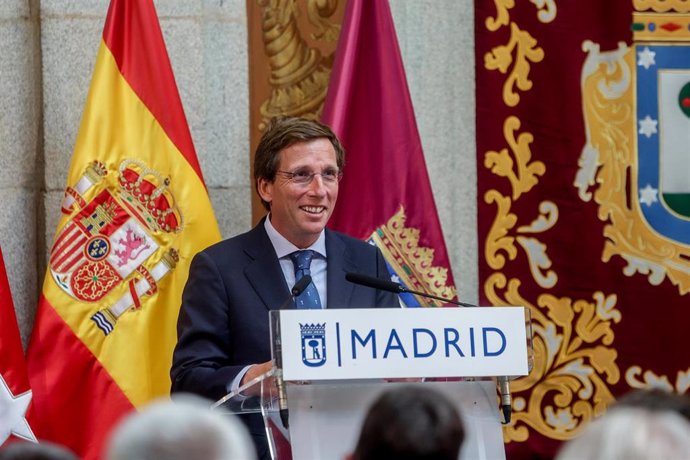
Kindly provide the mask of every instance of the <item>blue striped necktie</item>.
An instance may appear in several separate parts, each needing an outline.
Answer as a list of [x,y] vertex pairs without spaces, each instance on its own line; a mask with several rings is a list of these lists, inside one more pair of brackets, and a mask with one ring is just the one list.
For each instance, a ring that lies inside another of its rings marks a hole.
[[[312,250],[295,251],[290,256],[295,268],[295,282],[296,282],[306,275],[311,275],[310,270],[310,266],[314,253]],[[312,280],[300,295],[295,298],[295,304],[298,309],[321,309],[321,304],[319,294]]]

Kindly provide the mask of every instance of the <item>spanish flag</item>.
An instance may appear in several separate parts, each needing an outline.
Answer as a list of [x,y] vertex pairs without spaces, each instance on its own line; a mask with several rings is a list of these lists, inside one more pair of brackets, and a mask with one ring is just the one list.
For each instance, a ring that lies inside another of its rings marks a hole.
[[28,351],[28,371],[34,397],[31,421],[38,438],[64,444],[84,458],[100,458],[107,433],[122,416],[155,397],[170,393],[169,367],[176,338],[176,321],[190,261],[196,252],[221,239],[195,152],[152,0],[111,0],[90,88],[68,175],[62,207]]

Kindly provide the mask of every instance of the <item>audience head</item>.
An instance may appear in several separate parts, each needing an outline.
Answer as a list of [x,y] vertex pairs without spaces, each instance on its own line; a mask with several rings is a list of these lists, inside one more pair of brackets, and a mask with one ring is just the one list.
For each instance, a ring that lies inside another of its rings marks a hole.
[[126,418],[115,430],[110,440],[106,453],[107,460],[177,460],[198,459],[211,460],[244,459],[254,460],[256,457],[253,445],[244,425],[232,415],[210,409],[211,402],[197,396],[177,394],[173,400],[163,399],[154,402]]
[[590,423],[579,436],[564,444],[557,456],[556,460],[631,460],[664,459],[690,459],[690,423],[675,411],[669,410],[650,410],[650,408],[626,406],[613,406],[606,414]]
[[389,459],[406,460],[430,459],[441,460],[447,459],[457,460],[464,437],[464,429],[458,412],[453,402],[437,391],[422,385],[400,387],[384,392],[371,406],[365,418],[357,445],[352,456],[353,460]]
[[659,411],[668,410],[673,411],[684,417],[690,422],[690,397],[687,395],[681,395],[665,390],[658,388],[646,389],[635,390],[625,395],[616,401],[615,407],[636,407],[645,408],[654,411]]
[[77,456],[69,450],[58,445],[42,441],[40,443],[22,442],[17,441],[4,446],[0,450],[0,460],[78,460]]

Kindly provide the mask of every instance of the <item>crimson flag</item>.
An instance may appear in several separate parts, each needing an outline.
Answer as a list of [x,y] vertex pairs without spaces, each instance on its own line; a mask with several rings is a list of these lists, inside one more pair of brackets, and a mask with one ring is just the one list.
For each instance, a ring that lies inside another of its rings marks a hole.
[[[393,279],[410,289],[451,299],[456,293],[448,256],[434,200],[388,1],[350,0],[347,5],[322,118],[337,134],[347,152],[344,174],[340,187],[338,204],[329,222],[329,227],[376,244],[384,254]],[[406,306],[427,305],[429,300],[406,294],[401,297]]]
[[1,249],[0,250],[0,447],[12,437],[36,442],[36,438],[26,418],[26,414],[32,398],[22,346],[10,289]]

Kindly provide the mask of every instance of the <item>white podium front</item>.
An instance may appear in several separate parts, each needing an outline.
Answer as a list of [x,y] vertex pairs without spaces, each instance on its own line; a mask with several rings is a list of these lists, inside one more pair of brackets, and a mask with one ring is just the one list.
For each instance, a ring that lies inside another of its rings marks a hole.
[[[287,385],[290,416],[290,436],[292,440],[293,459],[324,459],[343,460],[347,454],[353,451],[358,439],[362,423],[369,407],[381,392],[396,386],[413,384],[408,382],[374,383],[350,382],[337,384]],[[455,402],[461,415],[466,433],[460,459],[505,459],[502,434],[496,402],[496,384],[492,381],[473,382],[430,382],[418,383],[442,392]],[[296,442],[296,440],[310,440],[307,442]]]
[[[274,369],[217,402],[216,406],[235,413],[263,413],[272,457],[277,460],[326,459],[341,460],[354,449],[364,418],[371,403],[385,390],[400,385],[425,385],[446,394],[456,404],[464,423],[466,434],[460,459],[504,459],[505,455],[494,376],[520,376],[528,374],[531,361],[531,328],[523,307],[487,307],[483,308],[318,310],[287,310],[270,312]],[[289,416],[288,430],[282,426],[280,414]]]

